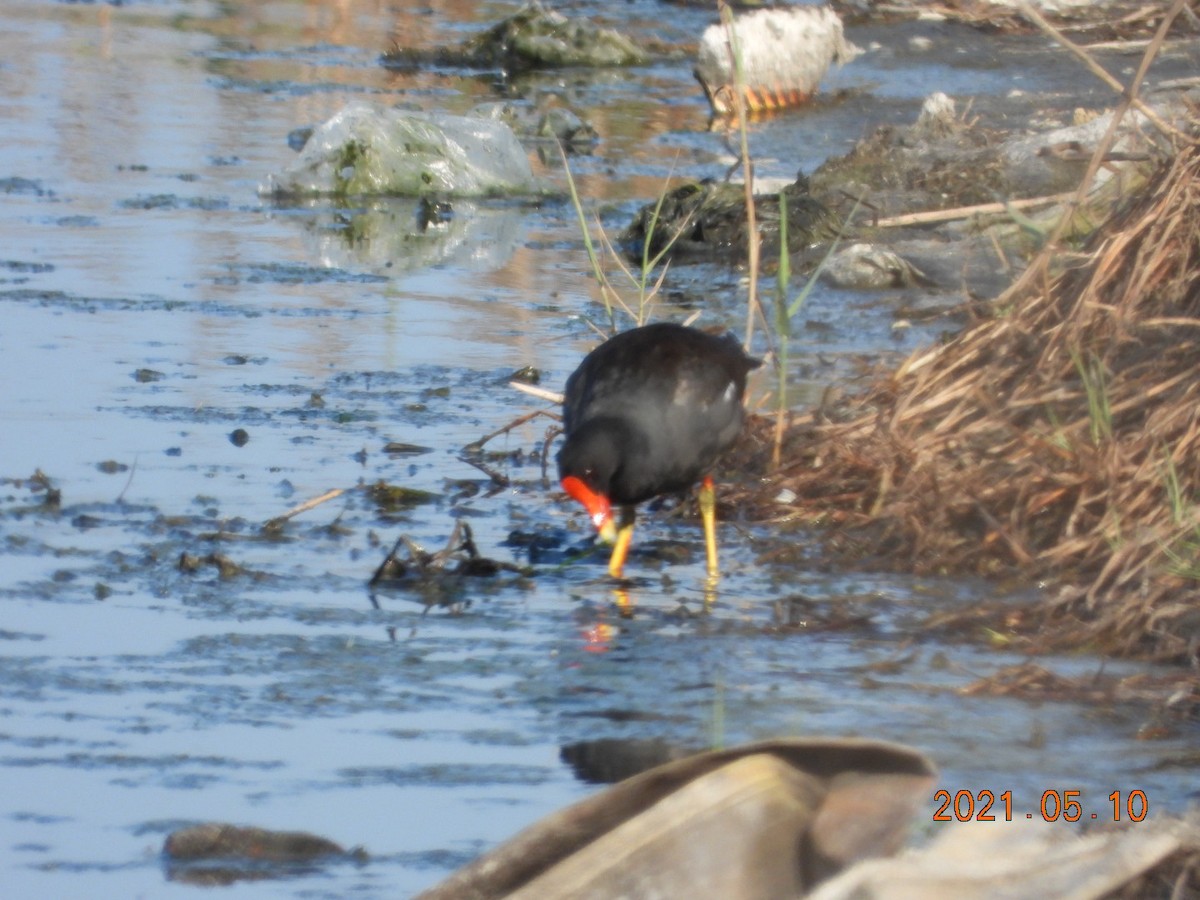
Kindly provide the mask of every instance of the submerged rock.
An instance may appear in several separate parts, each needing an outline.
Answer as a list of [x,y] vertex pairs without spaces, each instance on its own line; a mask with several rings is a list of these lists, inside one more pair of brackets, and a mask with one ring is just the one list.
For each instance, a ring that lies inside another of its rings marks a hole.
[[184,828],[171,833],[165,840],[163,851],[168,858],[180,861],[191,861],[209,859],[243,859],[280,862],[304,861],[332,855],[366,855],[361,849],[347,851],[332,841],[306,832],[292,831],[275,831],[254,827],[244,827],[221,823],[207,823],[201,825]]
[[221,823],[208,823],[180,829],[170,834],[164,842],[163,852],[167,865],[167,877],[173,881],[200,886],[224,886],[240,882],[289,877],[313,871],[320,865],[345,861],[361,864],[369,860],[366,851],[359,847],[346,850],[332,841],[310,833],[297,831],[279,831]]
[[509,100],[480,104],[471,110],[470,115],[501,121],[510,126],[523,140],[532,141],[546,140],[559,143],[569,152],[586,152],[598,142],[599,136],[595,127],[572,110],[561,106],[543,106],[524,101],[513,101]]
[[889,215],[986,203],[1009,194],[1007,174],[996,149],[998,134],[977,120],[969,120],[959,114],[952,100],[939,91],[926,98],[916,122],[908,126],[881,126],[856,144],[848,154],[828,159],[812,174],[813,191],[848,213],[852,197],[863,197],[873,210]]
[[297,159],[263,185],[262,193],[279,197],[402,195],[406,196],[498,196],[533,192],[537,187],[527,155],[508,126],[496,120],[404,111],[363,103],[352,103],[314,130]]
[[530,68],[584,66],[623,66],[645,64],[649,56],[628,38],[613,29],[601,28],[586,20],[570,19],[555,11],[546,9],[535,0],[466,45],[467,52],[477,59],[489,59],[492,63],[509,68]]
[[864,290],[877,290],[930,284],[928,277],[915,266],[891,250],[873,244],[855,243],[834,253],[827,262],[821,272],[821,279],[833,287]]

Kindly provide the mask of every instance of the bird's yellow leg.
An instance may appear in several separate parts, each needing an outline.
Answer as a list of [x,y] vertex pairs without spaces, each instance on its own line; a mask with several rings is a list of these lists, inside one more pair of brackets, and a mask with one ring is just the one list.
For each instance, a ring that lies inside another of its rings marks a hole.
[[698,496],[700,510],[705,537],[708,574],[710,578],[715,578],[719,575],[715,526],[715,491],[712,478],[707,476],[703,480]]
[[634,512],[630,507],[621,508],[616,538],[609,564],[609,573],[611,577],[618,578],[622,577],[623,568],[632,540],[635,517]]

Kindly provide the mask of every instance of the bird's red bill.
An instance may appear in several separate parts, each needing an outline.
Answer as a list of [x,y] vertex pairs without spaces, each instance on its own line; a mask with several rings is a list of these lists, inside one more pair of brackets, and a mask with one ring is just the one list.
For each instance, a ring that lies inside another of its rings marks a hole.
[[561,485],[568,495],[584,506],[592,522],[600,533],[602,539],[611,542],[615,536],[615,524],[612,513],[611,503],[607,497],[589,487],[577,476],[568,476],[562,480]]

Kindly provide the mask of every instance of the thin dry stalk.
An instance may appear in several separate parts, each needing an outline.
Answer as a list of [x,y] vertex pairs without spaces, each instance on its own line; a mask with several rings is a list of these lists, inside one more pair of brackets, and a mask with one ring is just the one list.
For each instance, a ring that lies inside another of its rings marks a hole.
[[[519,416],[504,426],[466,445],[462,450],[466,453],[477,453],[492,439],[505,434],[535,418],[544,416],[556,421],[561,421],[561,417],[548,410],[537,410]],[[562,395],[535,389],[531,390],[530,386],[514,382],[509,382],[511,387],[527,393],[534,393],[544,399],[562,403]]]
[[933,210],[881,218],[872,223],[874,227],[884,228],[891,227],[905,227],[915,225],[940,223],[986,215],[1002,215],[1014,209],[1023,209],[1060,203],[1075,196],[1074,192],[1053,195],[981,204],[940,210]]
[[756,316],[767,322],[757,294],[761,241],[757,225],[756,208],[753,190],[754,177],[753,164],[749,149],[747,115],[744,98],[744,79],[739,48],[736,44],[736,33],[733,27],[733,12],[725,0],[718,0],[718,11],[726,33],[731,66],[735,76],[734,102],[736,127],[739,137],[739,149],[743,170],[747,222],[748,260],[748,278],[747,319],[743,343],[745,350],[750,350]]

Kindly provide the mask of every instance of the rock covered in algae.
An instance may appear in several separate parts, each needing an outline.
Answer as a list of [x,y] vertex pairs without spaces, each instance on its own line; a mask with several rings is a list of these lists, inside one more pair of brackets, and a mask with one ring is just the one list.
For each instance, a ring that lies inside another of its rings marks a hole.
[[500,68],[511,71],[567,67],[604,67],[642,65],[650,61],[648,53],[619,31],[598,26],[585,19],[570,19],[534,0],[484,32],[456,47],[430,51],[422,49],[397,47],[382,56],[382,63],[388,68],[403,68],[426,65],[460,65],[475,68]]
[[526,153],[507,124],[495,120],[405,111],[362,102],[351,104],[314,130],[297,159],[265,184],[262,192],[279,197],[345,196],[444,196],[459,197],[500,196],[533,192],[537,187]]
[[558,12],[546,9],[536,0],[525,5],[515,14],[468,43],[467,52],[477,59],[486,59],[513,68],[595,67],[640,65],[648,62],[648,55],[628,38],[613,29],[602,28],[582,19],[570,19]]

